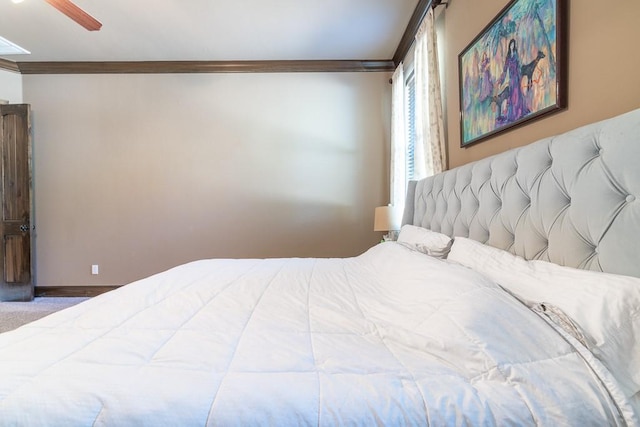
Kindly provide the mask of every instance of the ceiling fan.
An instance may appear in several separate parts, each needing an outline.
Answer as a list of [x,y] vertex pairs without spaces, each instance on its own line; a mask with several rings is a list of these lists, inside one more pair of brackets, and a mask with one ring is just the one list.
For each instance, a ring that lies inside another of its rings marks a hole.
[[[97,31],[101,29],[102,24],[79,7],[69,0],[45,0],[45,1],[76,22],[85,28],[90,31]],[[18,3],[23,0],[13,0],[14,3]]]

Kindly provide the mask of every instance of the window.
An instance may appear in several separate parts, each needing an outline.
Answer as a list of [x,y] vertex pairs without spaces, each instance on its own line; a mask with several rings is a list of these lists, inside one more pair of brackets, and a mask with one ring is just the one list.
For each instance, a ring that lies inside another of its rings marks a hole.
[[404,59],[395,70],[392,81],[392,110],[391,191],[392,204],[402,206],[406,195],[406,188],[408,180],[418,180],[442,171],[446,168],[447,160],[443,120],[442,101],[437,52],[437,40],[434,28],[433,13],[429,11],[417,31],[415,43],[409,50]]
[[416,150],[418,138],[418,124],[416,118],[416,82],[412,60],[398,66],[392,80],[393,86],[393,97],[392,106],[393,110],[392,125],[392,146],[391,203],[398,206],[404,205],[408,182],[419,178],[421,167],[416,161],[420,161],[419,150]]
[[406,123],[405,130],[406,139],[405,158],[405,188],[406,186],[406,182],[415,178],[416,167],[415,162],[416,125],[415,104],[415,75],[413,71],[411,71],[405,81],[405,119]]

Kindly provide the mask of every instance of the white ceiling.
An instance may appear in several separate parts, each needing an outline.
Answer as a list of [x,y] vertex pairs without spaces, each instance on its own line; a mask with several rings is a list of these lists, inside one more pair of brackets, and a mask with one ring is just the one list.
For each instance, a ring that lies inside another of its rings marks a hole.
[[101,31],[89,32],[42,0],[25,0],[18,5],[9,0],[0,0],[0,36],[30,51],[31,55],[4,55],[0,57],[13,61],[155,61],[188,60],[214,61],[261,60],[376,60],[391,59],[419,0],[98,0],[74,0],[75,3],[103,24]]

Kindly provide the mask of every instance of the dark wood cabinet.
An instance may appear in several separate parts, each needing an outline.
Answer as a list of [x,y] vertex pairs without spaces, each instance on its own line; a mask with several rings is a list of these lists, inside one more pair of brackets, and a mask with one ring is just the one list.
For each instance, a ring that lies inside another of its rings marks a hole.
[[33,255],[32,210],[33,205],[32,186],[32,166],[30,108],[28,104],[0,105],[0,199],[2,203],[2,216],[0,220],[0,227],[2,238],[0,245],[0,301],[28,301],[33,299],[34,291]]

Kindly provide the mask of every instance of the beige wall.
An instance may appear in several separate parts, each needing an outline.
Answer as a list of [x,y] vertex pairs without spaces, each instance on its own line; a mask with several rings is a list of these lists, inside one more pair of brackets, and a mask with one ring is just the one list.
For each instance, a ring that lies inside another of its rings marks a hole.
[[4,101],[8,101],[11,103],[22,103],[23,96],[22,95],[22,75],[18,73],[4,70],[0,70],[0,100]]
[[[381,237],[372,231],[374,207],[388,202],[388,127],[390,86],[388,73],[295,73],[287,74],[89,75],[23,75],[25,101],[33,106],[36,222],[37,230],[37,285],[119,285],[190,260],[211,257],[353,256],[365,250]],[[100,275],[91,276],[90,265],[99,263]]]
[[453,167],[541,139],[588,123],[606,118],[640,107],[640,84],[637,79],[640,68],[640,57],[637,53],[637,42],[640,38],[640,2],[636,0],[623,0],[611,2],[604,2],[597,0],[569,0],[568,110],[546,117],[467,148],[460,148],[458,72],[458,55],[468,44],[497,14],[506,4],[507,0],[452,0],[449,7],[438,17],[444,46],[444,56],[441,60],[444,64],[447,126],[450,164]]

